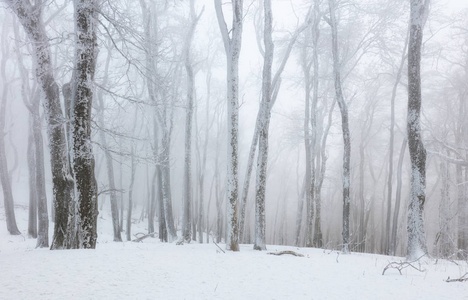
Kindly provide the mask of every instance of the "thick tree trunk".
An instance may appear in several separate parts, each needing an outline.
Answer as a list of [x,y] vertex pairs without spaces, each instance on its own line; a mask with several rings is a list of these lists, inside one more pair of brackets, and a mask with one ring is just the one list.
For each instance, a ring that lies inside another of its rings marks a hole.
[[408,143],[411,162],[411,186],[408,210],[407,237],[407,256],[408,260],[412,260],[416,259],[427,252],[423,215],[426,193],[425,194],[426,182],[426,151],[422,141],[420,124],[421,102],[421,77],[420,72],[422,39],[423,33],[425,10],[424,0],[411,0],[410,31],[408,53],[408,104],[407,127]]
[[95,162],[92,149],[91,136],[91,112],[93,97],[93,83],[98,49],[97,45],[96,32],[98,5],[97,1],[93,0],[74,0],[75,14],[76,47],[75,58],[75,73],[73,79],[73,139],[74,143],[73,152],[73,164],[75,176],[79,218],[78,227],[78,244],[79,248],[95,248],[97,237],[97,217],[98,213],[97,198],[97,185],[94,173]]

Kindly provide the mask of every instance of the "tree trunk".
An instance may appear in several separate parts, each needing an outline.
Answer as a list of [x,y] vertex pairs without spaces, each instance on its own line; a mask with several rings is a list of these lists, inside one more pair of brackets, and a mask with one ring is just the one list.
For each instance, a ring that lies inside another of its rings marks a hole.
[[270,108],[271,104],[272,72],[271,72],[274,50],[274,45],[272,39],[272,21],[271,0],[264,0],[264,44],[265,48],[262,81],[262,98],[259,111],[261,121],[259,139],[259,151],[257,161],[256,194],[256,208],[254,250],[266,250],[265,233],[265,205],[267,168],[268,164],[268,147],[269,127],[271,112]]
[[336,5],[335,0],[329,0],[330,18],[330,24],[332,32],[332,41],[333,63],[335,90],[336,97],[340,110],[341,114],[343,141],[344,146],[343,159],[343,229],[342,233],[343,241],[343,252],[349,252],[349,241],[350,235],[349,231],[350,223],[349,225],[350,207],[350,169],[351,147],[348,113],[348,109],[343,96],[340,65],[339,57],[337,23],[335,15]]
[[37,198],[35,188],[36,190],[36,171],[35,160],[34,147],[33,126],[32,115],[30,112],[29,119],[29,130],[27,154],[28,165],[29,177],[29,207],[28,230],[28,235],[33,238],[37,238]]
[[95,248],[97,237],[97,217],[98,213],[97,198],[97,185],[94,173],[95,162],[92,149],[91,136],[91,112],[93,97],[93,84],[97,54],[98,51],[96,35],[97,13],[99,9],[98,4],[95,0],[74,0],[75,14],[75,30],[76,36],[75,69],[73,80],[73,139],[74,143],[73,150],[73,164],[75,176],[79,218],[78,227],[78,244],[79,248]]
[[3,193],[7,229],[11,235],[17,235],[21,234],[17,226],[14,209],[14,203],[10,177],[8,173],[8,169],[5,145],[5,137],[7,133],[5,131],[5,120],[7,101],[8,85],[6,79],[6,75],[5,71],[6,69],[7,53],[5,53],[4,48],[6,45],[4,38],[6,36],[3,31],[2,38],[2,57],[0,69],[3,86],[2,85],[3,91],[0,106],[0,177]]
[[423,215],[423,211],[425,202],[426,174],[426,151],[422,141],[420,125],[421,101],[421,77],[420,72],[422,39],[424,23],[424,16],[426,12],[425,0],[411,0],[410,28],[410,32],[408,52],[408,104],[407,127],[408,143],[411,162],[411,186],[408,210],[407,237],[407,256],[408,260],[412,260],[416,259],[427,252]]
[[132,144],[131,157],[131,176],[129,188],[128,193],[128,201],[126,231],[126,237],[127,241],[131,241],[131,229],[132,219],[133,197],[133,189],[135,178],[136,167],[134,150],[134,146]]
[[193,38],[199,17],[195,16],[194,0],[190,0],[190,14],[191,24],[188,30],[187,36],[185,41],[186,43],[184,47],[185,65],[187,76],[187,103],[186,112],[185,135],[185,157],[184,180],[183,214],[182,225],[182,236],[185,242],[191,242],[191,227],[192,223],[191,216],[192,194],[192,152],[191,148],[192,136],[192,124],[194,100],[194,75],[190,51]]
[[228,117],[227,119],[228,139],[227,143],[228,147],[227,159],[228,163],[227,170],[227,232],[226,249],[234,251],[239,251],[239,235],[238,212],[238,121],[239,114],[238,91],[239,78],[238,75],[238,66],[241,47],[241,42],[243,22],[243,0],[232,0],[232,27],[231,31],[232,37],[230,37],[225,21],[221,5],[221,0],[214,0],[218,22],[221,32],[225,50],[227,62],[227,97]]

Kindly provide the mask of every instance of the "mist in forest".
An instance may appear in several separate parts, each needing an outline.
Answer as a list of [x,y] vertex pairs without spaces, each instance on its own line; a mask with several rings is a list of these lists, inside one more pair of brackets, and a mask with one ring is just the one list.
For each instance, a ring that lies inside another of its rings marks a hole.
[[[468,3],[462,0],[418,1],[355,0],[289,1],[216,1],[120,0],[116,1],[95,1],[95,71],[84,79],[92,88],[89,146],[94,154],[98,217],[113,223],[115,241],[134,240],[131,223],[147,223],[147,233],[167,242],[225,242],[228,249],[235,250],[234,240],[262,250],[271,244],[315,247],[384,254],[407,255],[408,208],[410,204],[412,168],[407,133],[409,79],[408,54],[411,48],[410,2],[424,3],[420,80],[422,100],[420,122],[421,137],[427,153],[423,220],[427,251],[435,256],[452,257],[468,252]],[[78,175],[76,139],[76,104],[78,69],[76,15],[72,1],[36,1],[41,12],[36,15],[29,1],[0,1],[0,97],[0,145],[2,188],[0,205],[7,211],[6,198],[11,198],[16,205],[30,208],[29,238],[36,237],[45,213],[52,231],[55,213],[50,144],[53,126],[63,128],[66,153],[62,156],[72,166],[70,176]],[[62,118],[52,126],[43,85],[37,79],[42,76],[37,50],[46,44],[50,50],[50,73],[58,87]],[[35,29],[26,30],[24,19],[34,15],[40,19],[42,43],[32,41]],[[344,138],[343,114],[346,110],[349,133],[349,149]],[[15,3],[26,5],[26,14],[21,17]],[[346,153],[350,154],[348,176],[344,170]],[[345,234],[343,218],[347,213],[349,220]],[[42,185],[37,177],[42,167],[44,176]],[[37,203],[46,203],[37,216]],[[233,70],[238,63],[238,80]]]

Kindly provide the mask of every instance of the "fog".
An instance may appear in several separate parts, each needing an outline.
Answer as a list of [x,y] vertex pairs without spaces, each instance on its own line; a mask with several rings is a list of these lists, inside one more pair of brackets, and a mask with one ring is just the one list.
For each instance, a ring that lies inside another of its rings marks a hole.
[[[155,223],[159,221],[160,198],[157,167],[167,163],[170,170],[170,188],[173,218],[176,230],[183,230],[184,194],[187,101],[189,83],[186,66],[192,66],[194,82],[191,144],[190,205],[192,241],[206,242],[206,235],[216,241],[225,241],[228,218],[227,171],[230,160],[228,156],[228,110],[226,82],[226,55],[213,1],[194,0],[194,22],[190,13],[190,1],[146,0],[146,12],[139,1],[117,0],[101,2],[97,32],[98,55],[93,87],[92,142],[98,191],[99,217],[112,222],[110,201],[117,201],[121,231],[128,232],[127,215],[130,192],[132,200],[131,222],[147,222],[153,202],[156,206]],[[272,105],[268,137],[269,146],[265,196],[265,243],[304,246],[319,226],[323,236],[321,243],[312,246],[338,250],[342,247],[343,191],[343,146],[342,119],[335,93],[329,2],[320,0],[317,27],[319,32],[315,47],[313,41],[313,1],[272,0],[273,31],[272,36],[274,45],[272,78],[278,73],[277,96]],[[336,13],[340,67],[344,101],[348,107],[351,144],[350,177],[350,250],[375,253],[387,253],[391,226],[395,223],[397,230],[395,254],[406,255],[407,208],[410,196],[411,163],[408,149],[405,145],[408,96],[408,68],[405,42],[408,38],[409,0],[337,0]],[[454,255],[467,250],[468,214],[467,195],[468,169],[468,3],[463,0],[432,0],[424,29],[421,66],[422,98],[421,132],[427,152],[424,221],[428,251],[435,255]],[[44,97],[36,81],[34,47],[8,3],[0,2],[1,58],[0,94],[2,98],[1,120],[4,125],[1,147],[5,149],[7,170],[1,170],[10,177],[15,207],[29,206],[31,190],[27,156],[31,114],[24,102],[40,100],[47,197],[50,223],[52,224],[53,192],[46,114],[42,106]],[[238,199],[240,203],[257,116],[261,107],[264,58],[264,17],[262,1],[244,0],[243,27],[239,64]],[[52,55],[53,74],[62,94],[62,87],[72,80],[75,48],[72,1],[43,1],[43,17]],[[254,160],[246,206],[245,229],[241,243],[254,243],[257,155]],[[313,162],[315,193],[312,211],[313,232],[307,229],[307,157],[305,141],[314,133]],[[230,2],[222,2],[227,28],[231,31],[232,13]],[[392,151],[390,145],[392,93],[395,105]],[[310,102],[306,113],[306,97],[312,97],[316,93],[315,113]],[[398,187],[401,194],[400,210],[394,220]],[[187,47],[188,31],[195,25],[192,43]],[[114,188],[110,182],[109,163],[113,165]],[[317,53],[317,73],[314,74],[313,51]],[[307,114],[316,124],[304,122]],[[149,86],[153,86],[156,96],[152,99]],[[400,156],[402,160],[400,181],[398,172]],[[320,218],[317,222],[317,202],[320,207]],[[151,31],[150,36],[144,31],[147,23]],[[62,108],[65,112],[65,100],[61,94]],[[72,122],[64,117],[63,126]],[[0,206],[6,197],[1,194]],[[389,182],[392,194],[389,201]],[[148,66],[149,56],[154,62]],[[386,221],[391,214],[391,224]]]

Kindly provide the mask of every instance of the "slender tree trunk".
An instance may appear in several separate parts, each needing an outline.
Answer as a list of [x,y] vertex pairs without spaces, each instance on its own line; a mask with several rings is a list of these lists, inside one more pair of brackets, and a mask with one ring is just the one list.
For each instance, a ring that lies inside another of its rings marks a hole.
[[128,201],[126,231],[126,237],[127,241],[131,241],[131,229],[132,219],[133,197],[133,189],[135,178],[136,167],[134,150],[134,146],[132,146],[131,155],[131,176],[129,188],[128,193]]
[[37,238],[37,198],[35,189],[36,187],[36,172],[35,161],[34,146],[33,128],[32,114],[30,114],[29,127],[28,145],[27,152],[28,165],[29,177],[29,208],[28,229],[28,233],[29,237],[33,238]]
[[349,244],[350,234],[349,230],[350,224],[349,225],[350,207],[350,169],[351,147],[348,112],[348,109],[343,96],[341,77],[341,70],[339,59],[337,21],[335,16],[336,6],[335,0],[329,0],[330,18],[330,24],[332,32],[332,41],[333,63],[334,77],[336,98],[340,109],[341,114],[343,141],[344,146],[343,161],[343,229],[342,233],[343,241],[343,250],[345,253],[349,252]]
[[197,23],[199,18],[195,15],[194,0],[190,0],[190,12],[191,24],[186,37],[186,43],[184,47],[185,65],[187,76],[187,102],[186,113],[185,136],[185,157],[184,180],[183,216],[182,233],[183,239],[187,242],[191,242],[191,227],[192,223],[191,216],[192,194],[192,152],[191,148],[192,136],[192,124],[194,100],[194,75],[190,52],[191,46]]
[[[6,75],[5,71],[6,67],[7,55],[4,50],[5,44],[4,38],[2,38],[2,59],[0,69],[2,81],[3,82],[2,87],[3,91],[0,106],[0,177],[3,193],[7,229],[11,235],[17,235],[21,234],[17,226],[14,208],[14,203],[10,177],[8,173],[8,169],[5,145],[5,138],[6,134],[5,129],[5,121],[7,100],[8,86],[6,79]],[[4,31],[1,37],[5,37]]]
[[423,33],[425,11],[427,8],[425,4],[425,0],[411,0],[410,28],[410,32],[408,52],[408,104],[407,127],[408,141],[411,163],[411,184],[410,199],[408,209],[407,238],[407,256],[408,260],[416,259],[423,254],[427,252],[423,215],[423,211],[425,202],[426,174],[426,151],[422,141],[420,125],[421,101],[421,77],[420,72],[422,39]]
[[254,250],[266,250],[265,233],[265,207],[266,185],[268,158],[268,145],[269,127],[271,112],[270,108],[271,104],[272,73],[271,69],[273,60],[274,48],[272,37],[272,21],[271,0],[264,0],[264,44],[265,48],[263,69],[262,92],[262,99],[259,112],[261,121],[259,140],[259,150],[257,164],[256,193],[256,204],[255,231]]
[[[112,215],[113,232],[114,236],[113,240],[116,242],[122,242],[120,223],[119,225],[119,214],[117,194],[115,183],[114,167],[112,158],[111,153],[108,148],[107,140],[105,134],[102,128],[99,132],[101,143],[103,148],[106,161],[107,168],[107,172],[110,194],[111,211]],[[99,110],[98,117],[99,122],[101,127],[105,128],[104,114],[105,112],[102,89],[98,93]],[[104,78],[101,86],[106,86],[108,79],[108,73],[111,56],[109,52],[105,64]],[[110,52],[110,49],[107,50]]]
[[[315,216],[314,222],[311,226],[310,234],[313,234],[311,242],[312,246],[321,247],[321,240],[320,217],[321,208],[320,197],[317,193],[319,192],[317,188],[318,184],[317,170],[320,166],[319,161],[319,155],[317,155],[318,146],[317,139],[318,135],[317,116],[317,109],[319,90],[319,42],[320,30],[319,26],[321,18],[320,5],[319,1],[315,0],[314,3],[314,19],[312,29],[312,44],[313,48],[312,57],[313,70],[312,89],[311,122],[311,147],[312,145],[311,154],[312,163],[311,176],[311,184],[310,189],[312,208],[315,206],[315,211],[311,211]],[[320,232],[316,232],[317,229]]]
[[231,38],[229,35],[221,5],[221,0],[214,0],[218,22],[222,35],[227,61],[227,105],[228,109],[227,127],[228,131],[227,176],[227,213],[228,217],[227,224],[227,232],[226,249],[233,251],[239,251],[238,195],[238,136],[239,108],[238,95],[239,81],[238,70],[239,58],[241,47],[241,42],[243,22],[243,0],[232,0],[232,21]]
[[33,124],[35,167],[36,173],[35,177],[36,181],[36,186],[35,184],[38,209],[38,219],[39,223],[37,244],[36,247],[40,248],[49,247],[49,222],[45,184],[44,157],[43,148],[42,129],[39,111],[39,97],[37,97],[32,105],[34,110],[33,119]]

